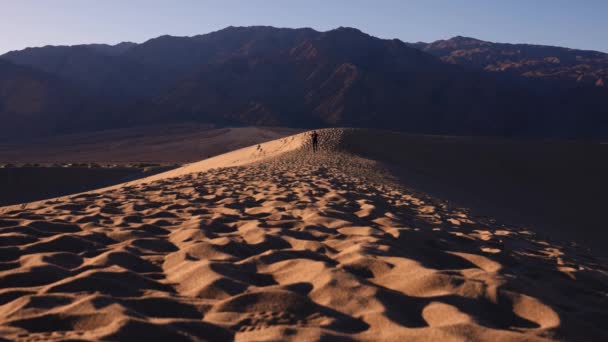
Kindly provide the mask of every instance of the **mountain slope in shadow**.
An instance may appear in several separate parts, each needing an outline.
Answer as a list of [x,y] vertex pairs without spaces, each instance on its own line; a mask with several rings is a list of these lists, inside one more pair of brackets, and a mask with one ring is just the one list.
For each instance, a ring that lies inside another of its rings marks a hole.
[[[48,73],[79,90],[71,96],[85,105],[76,111],[48,112],[46,118],[51,132],[78,132],[132,126],[190,122],[226,125],[269,125],[299,127],[344,126],[387,128],[419,133],[593,139],[608,137],[608,88],[599,86],[605,70],[602,53],[533,46],[497,45],[463,38],[427,45],[375,38],[356,29],[343,27],[325,32],[308,29],[290,29],[256,26],[252,27],[231,27],[204,35],[189,37],[162,36],[140,44],[124,44],[115,46],[87,45],[33,48],[4,54],[2,59]],[[596,77],[596,82],[563,82],[582,72]],[[12,130],[30,138],[33,134],[22,127]],[[33,128],[41,123],[29,120]],[[500,69],[514,72],[491,72]],[[69,112],[73,119],[65,120]],[[518,64],[507,67],[505,63]]]
[[579,50],[560,47],[528,44],[510,44],[489,42],[467,37],[458,36],[447,40],[441,40],[431,43],[416,43],[411,45],[439,57],[446,62],[477,68],[492,72],[504,73],[521,76],[528,78],[567,82],[600,87],[606,86],[605,82],[608,81],[608,54],[596,51]]

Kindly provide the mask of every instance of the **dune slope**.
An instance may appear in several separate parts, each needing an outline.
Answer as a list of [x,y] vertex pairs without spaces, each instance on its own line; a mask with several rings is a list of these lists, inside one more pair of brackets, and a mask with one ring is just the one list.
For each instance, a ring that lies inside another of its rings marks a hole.
[[7,207],[0,217],[0,336],[12,339],[63,339],[256,340],[460,340],[607,340],[608,332],[604,323],[608,313],[606,262],[572,246],[545,241],[530,231],[502,225],[491,219],[474,217],[443,202],[404,190],[379,163],[335,149],[349,131],[323,130],[324,152],[312,155],[302,135],[255,146],[215,160],[191,165],[176,172],[112,188],[19,207]]
[[[259,143],[273,140],[297,133],[302,130],[285,128],[257,127],[217,128],[207,125],[190,124],[142,127],[83,133],[14,144],[0,143],[0,207],[18,203],[36,201],[105,187],[130,180],[142,178],[173,168],[174,163],[190,163]],[[89,164],[91,168],[73,168],[63,167],[54,163]],[[163,165],[145,170],[137,168],[142,163]],[[24,164],[35,164],[41,167],[23,167]]]
[[163,125],[126,128],[66,135],[16,143],[0,142],[0,163],[16,164],[21,163],[110,163],[125,164],[137,162],[158,163],[189,163],[235,150],[244,147],[296,134],[303,130],[274,127],[218,127],[200,124],[169,124]]

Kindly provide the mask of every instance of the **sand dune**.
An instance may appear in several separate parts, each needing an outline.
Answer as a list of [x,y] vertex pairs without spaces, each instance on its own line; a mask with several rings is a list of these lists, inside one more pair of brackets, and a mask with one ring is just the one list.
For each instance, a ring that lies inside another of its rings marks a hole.
[[492,219],[472,216],[465,210],[421,194],[407,191],[381,163],[340,150],[356,131],[323,130],[324,151],[312,155],[302,134],[246,148],[149,178],[101,190],[27,205],[2,208],[0,223],[0,336],[10,339],[149,340],[367,340],[371,341],[436,340],[448,341],[481,340],[520,341],[567,340],[600,341],[608,339],[608,275],[605,260],[569,244],[543,240],[532,231],[501,224]]
[[120,164],[138,162],[167,163],[189,163],[262,142],[268,141],[295,134],[302,130],[296,129],[273,127],[216,127],[211,125],[191,124],[167,124],[169,125],[136,127],[67,135],[12,143],[0,142],[0,163],[89,163],[116,163]]
[[[248,146],[294,134],[301,130],[283,128],[267,127],[215,128],[209,125],[183,124],[173,125],[129,128],[45,138],[40,140],[9,144],[0,142],[0,206],[40,200],[94,189],[148,176],[174,167],[175,163],[190,163]],[[63,167],[55,163],[85,163],[98,165],[91,168],[77,168]],[[143,164],[156,163],[162,167],[141,169],[136,166]],[[24,164],[38,164],[38,167],[22,167]],[[17,167],[2,168],[3,164],[10,164]]]

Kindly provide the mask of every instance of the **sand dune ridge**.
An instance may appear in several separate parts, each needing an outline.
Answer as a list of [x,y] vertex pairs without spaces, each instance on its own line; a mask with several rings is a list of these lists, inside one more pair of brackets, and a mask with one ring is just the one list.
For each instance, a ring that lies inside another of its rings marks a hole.
[[237,151],[233,155],[196,163],[161,177],[21,207],[7,207],[0,217],[0,335],[12,339],[60,340],[64,339],[253,340],[502,340],[606,340],[608,333],[604,324],[608,309],[608,276],[605,261],[572,246],[543,240],[532,231],[500,224],[489,218],[473,217],[465,210],[403,188],[379,162],[347,153],[349,130],[322,130],[323,152],[311,154],[304,134]]

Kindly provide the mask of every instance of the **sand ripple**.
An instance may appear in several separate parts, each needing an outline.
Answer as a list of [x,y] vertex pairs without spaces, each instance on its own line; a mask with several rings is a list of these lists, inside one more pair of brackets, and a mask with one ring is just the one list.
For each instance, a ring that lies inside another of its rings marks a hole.
[[469,217],[466,211],[406,190],[389,182],[380,182],[365,172],[373,163],[354,156],[320,155],[303,159],[295,155],[253,165],[219,169],[65,198],[9,211],[0,216],[0,335],[9,339],[206,340],[316,340],[330,338],[373,340],[490,340],[608,340],[608,280],[605,262],[573,248],[544,241],[529,231],[500,225],[488,219]]

